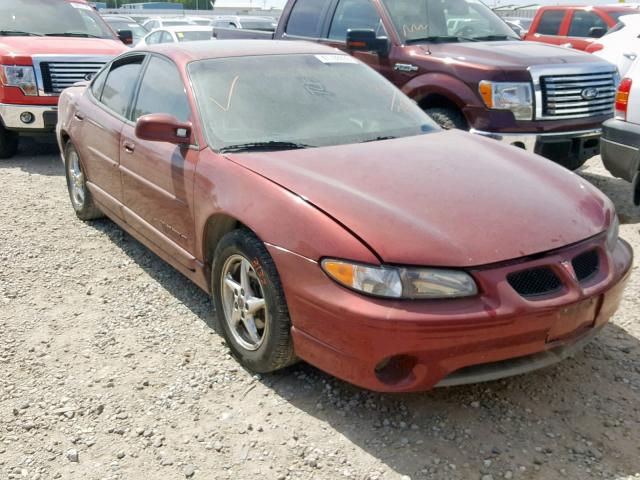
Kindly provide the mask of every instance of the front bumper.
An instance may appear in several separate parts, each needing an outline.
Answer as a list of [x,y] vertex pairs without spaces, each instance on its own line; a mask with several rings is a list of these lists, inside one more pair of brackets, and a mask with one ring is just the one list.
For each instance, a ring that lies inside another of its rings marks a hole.
[[[437,301],[398,301],[370,298],[347,290],[328,279],[317,263],[273,246],[268,247],[280,273],[293,325],[292,332],[296,354],[313,365],[337,377],[370,390],[390,392],[423,391],[434,387],[492,380],[540,368],[560,360],[578,349],[597,333],[618,308],[631,268],[633,252],[622,239],[613,253],[605,251],[603,234],[581,243],[537,258],[471,270],[482,293],[474,298]],[[552,266],[560,271],[568,259],[594,248],[601,252],[601,270],[588,284],[580,284],[565,274],[566,289],[558,295],[532,300],[520,296],[507,282],[506,277],[510,272],[541,266]],[[393,358],[390,371],[387,362]]]
[[[5,129],[13,131],[24,132],[45,132],[54,131],[57,121],[57,107],[53,106],[27,105],[0,104],[0,120]],[[21,116],[24,113],[31,113],[33,117],[33,121],[26,123],[22,121]]]
[[601,153],[603,162],[606,169],[614,176],[632,182],[640,170],[640,125],[631,123],[617,119],[610,119],[603,124],[602,150]]
[[569,168],[573,167],[600,153],[600,140],[602,129],[596,128],[585,130],[566,132],[540,133],[499,133],[470,129],[472,133],[498,140],[540,155]]

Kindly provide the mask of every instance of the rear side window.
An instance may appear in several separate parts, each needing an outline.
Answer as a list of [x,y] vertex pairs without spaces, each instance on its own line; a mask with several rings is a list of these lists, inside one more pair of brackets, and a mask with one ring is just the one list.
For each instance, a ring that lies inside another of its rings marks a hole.
[[543,13],[539,24],[536,33],[544,35],[558,35],[560,28],[566,12],[565,10],[548,10]]
[[137,101],[134,109],[132,121],[136,121],[140,116],[157,113],[171,114],[181,121],[188,121],[190,116],[190,109],[184,84],[175,65],[170,61],[157,57],[152,57],[145,71],[140,87]]
[[342,41],[346,41],[347,30],[352,29],[363,29],[374,30],[378,37],[386,36],[380,17],[370,0],[341,0],[337,8],[332,21],[329,33],[329,38]]
[[602,28],[606,30],[608,27],[606,23],[598,15],[593,12],[581,11],[575,11],[573,15],[568,35],[574,37],[589,37],[592,28]]
[[126,63],[113,66],[107,77],[102,93],[101,100],[104,105],[114,112],[126,118],[128,109],[132,100],[132,95],[141,71],[142,57],[130,60]]
[[286,33],[290,35],[308,37],[313,37],[318,38],[321,33],[321,25],[326,7],[327,2],[318,0],[297,0],[292,9],[289,18],[286,29]]

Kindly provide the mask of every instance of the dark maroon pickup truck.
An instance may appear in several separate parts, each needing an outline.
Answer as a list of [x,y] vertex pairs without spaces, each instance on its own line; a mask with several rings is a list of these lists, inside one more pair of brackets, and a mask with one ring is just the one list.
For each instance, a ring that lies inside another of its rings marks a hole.
[[569,168],[576,169],[589,158],[599,153],[601,124],[613,115],[613,101],[618,80],[615,67],[591,55],[541,43],[523,42],[493,11],[477,0],[288,0],[275,33],[215,28],[214,35],[219,39],[262,38],[315,41],[346,50],[384,75],[412,98],[443,127],[464,129],[536,152]]

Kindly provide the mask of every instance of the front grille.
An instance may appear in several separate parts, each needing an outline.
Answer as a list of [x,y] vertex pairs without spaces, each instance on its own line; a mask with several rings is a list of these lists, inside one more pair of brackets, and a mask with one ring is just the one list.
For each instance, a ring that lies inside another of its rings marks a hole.
[[601,73],[547,76],[540,77],[542,96],[542,113],[545,118],[580,118],[607,115],[613,115],[616,84],[614,72],[605,72]]
[[550,268],[546,267],[538,267],[509,274],[507,277],[509,283],[522,297],[533,297],[551,294],[559,291],[562,287],[560,280]]
[[59,94],[65,89],[78,82],[86,80],[88,75],[93,75],[101,69],[105,62],[41,62],[40,65],[44,92],[48,94]]
[[599,270],[599,256],[597,250],[591,250],[575,257],[572,261],[572,265],[577,278],[580,283],[586,282],[596,275]]

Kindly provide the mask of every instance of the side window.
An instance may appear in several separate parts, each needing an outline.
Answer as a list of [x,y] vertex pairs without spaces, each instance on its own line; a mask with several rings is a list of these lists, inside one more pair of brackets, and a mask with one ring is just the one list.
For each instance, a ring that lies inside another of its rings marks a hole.
[[156,113],[171,114],[181,121],[188,121],[191,114],[184,84],[175,65],[170,61],[157,57],[152,57],[149,62],[144,74],[140,87],[138,96],[132,117],[133,122],[141,116]]
[[151,34],[147,37],[146,42],[149,45],[151,45],[159,43],[160,37],[162,33],[158,31]]
[[574,37],[589,37],[590,35],[591,28],[597,27],[607,29],[607,25],[596,13],[587,11],[574,11],[569,30],[568,35]]
[[379,37],[387,36],[380,17],[370,0],[341,0],[336,9],[331,25],[328,38],[342,41],[346,40],[347,29],[367,29],[374,30]]
[[169,32],[165,31],[163,31],[161,35],[160,39],[158,43],[164,44],[165,43],[173,43],[173,38]]
[[324,18],[324,12],[326,8],[327,2],[316,0],[297,0],[291,11],[286,28],[286,33],[290,35],[308,37],[320,37],[321,24]]
[[93,95],[97,100],[101,99],[102,92],[105,82],[109,68],[106,68],[100,72],[95,78],[92,83],[90,88]]
[[548,10],[543,13],[539,24],[538,25],[536,33],[544,35],[558,35],[560,28],[566,12],[565,10]]
[[128,59],[127,63],[112,66],[105,83],[100,101],[111,110],[122,116],[126,116],[138,78],[140,74],[143,58]]

